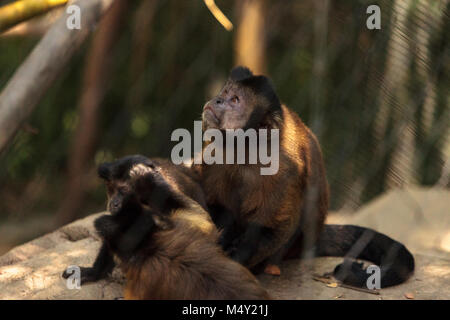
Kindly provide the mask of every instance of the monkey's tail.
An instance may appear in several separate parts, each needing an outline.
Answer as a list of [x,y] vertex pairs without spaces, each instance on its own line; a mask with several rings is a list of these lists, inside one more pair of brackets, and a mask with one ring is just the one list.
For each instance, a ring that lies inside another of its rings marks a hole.
[[380,269],[380,287],[384,288],[402,283],[410,277],[414,270],[415,265],[413,256],[405,246],[399,242],[389,237],[374,230],[362,227],[351,225],[325,225],[322,233],[317,243],[316,252],[317,256],[328,256],[345,257],[344,262],[336,267],[334,271],[334,277],[346,284],[358,287],[366,287],[368,279],[373,273],[367,273],[362,264],[359,264],[351,259],[361,259],[369,261],[377,265]]

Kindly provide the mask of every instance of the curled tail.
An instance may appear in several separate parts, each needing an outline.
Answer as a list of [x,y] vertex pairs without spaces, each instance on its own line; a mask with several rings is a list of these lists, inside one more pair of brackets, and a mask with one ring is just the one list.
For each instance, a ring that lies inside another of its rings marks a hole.
[[346,284],[361,287],[366,287],[367,280],[371,275],[361,265],[350,259],[361,259],[369,261],[379,266],[381,273],[380,283],[382,288],[399,284],[407,280],[414,270],[414,259],[412,255],[404,245],[393,239],[372,229],[351,225],[325,225],[317,243],[316,252],[317,256],[328,256],[345,257],[344,262],[336,267],[334,271],[334,276],[339,280]]

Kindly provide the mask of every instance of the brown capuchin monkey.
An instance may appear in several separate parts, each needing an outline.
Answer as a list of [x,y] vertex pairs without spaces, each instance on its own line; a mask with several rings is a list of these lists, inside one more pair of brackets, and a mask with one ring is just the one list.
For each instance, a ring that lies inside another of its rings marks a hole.
[[120,261],[120,267],[126,277],[126,285],[124,291],[124,299],[270,299],[268,293],[261,286],[256,278],[244,267],[226,256],[217,242],[219,234],[207,211],[196,201],[181,191],[189,186],[191,195],[202,195],[201,187],[194,181],[172,170],[185,170],[172,167],[168,179],[167,164],[161,160],[154,161],[139,155],[122,158],[114,162],[102,164],[98,169],[99,175],[105,182],[108,192],[108,209],[111,214],[101,216],[94,223],[96,229],[103,240],[103,244],[92,268],[81,268],[82,282],[94,281],[110,272],[114,265],[114,257]]
[[[226,129],[267,129],[267,149],[272,150],[270,146],[275,142],[270,134],[270,129],[278,129],[279,139],[278,172],[263,176],[260,169],[268,166],[259,162],[252,164],[223,164],[211,163],[194,164],[191,169],[199,176],[213,222],[222,230],[220,243],[230,257],[257,272],[264,270],[271,274],[280,274],[278,265],[282,259],[299,257],[312,250],[319,256],[343,256],[347,258],[368,260],[381,266],[381,288],[404,282],[414,270],[414,259],[408,250],[400,243],[376,231],[355,226],[323,225],[328,211],[329,194],[322,154],[318,140],[297,114],[281,103],[268,78],[261,75],[254,75],[246,67],[237,67],[232,70],[228,80],[218,95],[204,105],[202,117],[204,134],[208,129],[219,129],[226,138]],[[364,287],[369,276],[361,265],[349,259],[335,269],[335,277],[347,284]],[[251,144],[245,139],[246,160],[250,159]],[[210,147],[211,142],[204,142],[202,155],[204,160],[206,150]],[[227,151],[224,138],[222,147],[224,163]],[[258,137],[257,150],[262,145]]]

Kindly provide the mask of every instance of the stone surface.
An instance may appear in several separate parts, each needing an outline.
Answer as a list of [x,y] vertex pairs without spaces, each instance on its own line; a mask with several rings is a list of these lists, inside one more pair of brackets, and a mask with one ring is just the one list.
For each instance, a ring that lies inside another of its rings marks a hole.
[[[335,287],[313,280],[312,274],[321,274],[332,271],[342,259],[336,258],[317,258],[306,261],[293,260],[285,262],[281,267],[281,277],[265,275],[260,276],[261,282],[275,298],[284,299],[450,299],[450,211],[450,192],[445,190],[411,188],[407,190],[396,190],[384,195],[362,208],[354,215],[334,214],[328,220],[332,223],[350,223],[371,227],[403,242],[414,254],[416,261],[416,272],[405,284],[381,290],[379,295],[372,294],[341,287]],[[100,242],[93,228],[93,222],[100,213],[67,225],[56,231],[17,247],[0,257],[0,299],[116,299],[122,296],[123,277],[117,269],[110,278],[95,283],[83,285],[81,289],[67,289],[66,280],[60,276],[68,265],[90,266],[94,261]]]
[[75,289],[69,290],[66,284],[66,280],[61,277],[62,272],[70,265],[88,266],[92,264],[100,246],[100,242],[93,228],[93,221],[101,214],[96,214],[65,226],[58,230],[23,245],[15,248],[0,258],[0,299],[114,299],[122,296],[122,284],[123,280],[118,272],[113,273],[111,278],[87,285],[82,286],[80,290]]
[[379,197],[358,210],[357,214],[350,217],[340,214],[330,216],[329,223],[350,223],[375,229],[403,243],[407,244],[407,247],[416,252],[424,251],[429,254],[447,257],[450,252],[450,190],[446,189],[409,187],[411,188],[393,190]]
[[405,283],[397,286],[383,289],[379,291],[379,295],[372,294],[341,287],[333,288],[324,283],[312,280],[312,276],[315,274],[321,275],[327,272],[331,272],[337,264],[341,263],[343,259],[335,258],[316,258],[311,261],[305,262],[297,260],[285,262],[282,269],[282,275],[277,278],[267,275],[260,276],[261,282],[271,293],[276,299],[338,299],[347,300],[352,299],[379,300],[406,299],[405,294],[413,293],[415,299],[450,299],[450,259],[445,259],[434,256],[429,256],[422,254],[414,254],[416,262],[416,270],[412,277]]

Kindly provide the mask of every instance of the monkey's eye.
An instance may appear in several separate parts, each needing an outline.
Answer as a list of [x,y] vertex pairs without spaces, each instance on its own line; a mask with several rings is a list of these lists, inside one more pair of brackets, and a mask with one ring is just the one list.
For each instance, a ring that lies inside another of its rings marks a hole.
[[236,103],[240,102],[239,101],[239,97],[238,96],[234,96],[231,100],[231,102]]
[[128,192],[128,188],[124,187],[120,187],[118,190],[118,192],[122,195],[126,194]]

